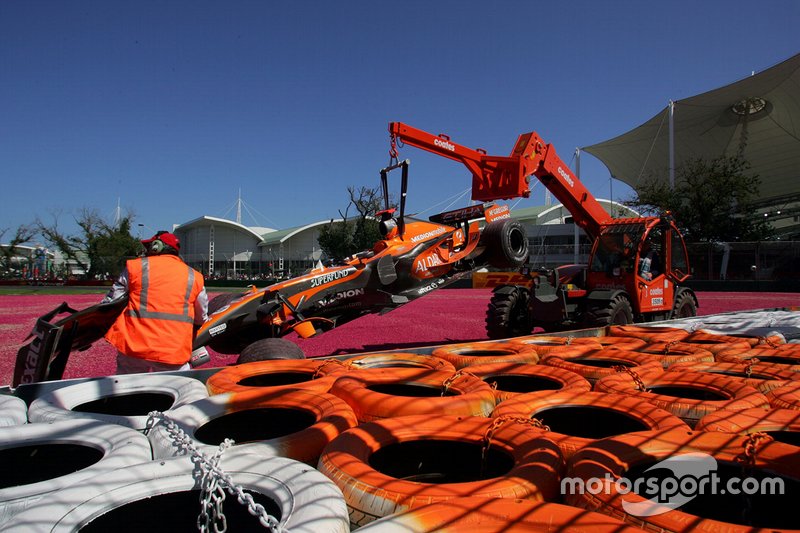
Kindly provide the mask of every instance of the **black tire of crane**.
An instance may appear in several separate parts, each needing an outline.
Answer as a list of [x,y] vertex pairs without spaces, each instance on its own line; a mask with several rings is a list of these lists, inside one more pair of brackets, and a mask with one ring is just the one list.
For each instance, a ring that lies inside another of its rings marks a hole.
[[[549,394],[533,393],[520,395],[498,405],[492,414],[493,418],[506,417],[521,417],[531,419],[536,419],[549,428],[545,436],[557,444],[567,460],[580,449],[596,440],[630,432],[679,428],[689,430],[689,426],[675,415],[641,399],[621,394],[615,394],[569,390]],[[569,431],[558,431],[559,426]]]
[[586,317],[585,321],[587,327],[603,327],[617,325],[624,325],[633,323],[633,310],[629,299],[625,296],[620,294],[614,297],[604,307],[592,307],[586,313]]
[[[594,480],[608,480],[601,490],[569,491],[563,503],[613,516],[647,531],[723,531],[731,533],[796,530],[797,522],[795,506],[787,489],[784,496],[766,491],[751,496],[762,500],[750,507],[752,522],[743,525],[726,521],[738,510],[730,499],[720,504],[719,491],[692,492],[691,501],[679,506],[667,504],[657,507],[657,499],[648,500],[630,488],[640,482],[655,479],[644,473],[649,467],[677,457],[694,455],[697,459],[683,467],[683,472],[673,474],[681,482],[690,476],[699,481],[713,474],[724,488],[732,478],[751,475],[758,479],[779,477],[792,486],[797,487],[797,448],[777,441],[761,442],[756,446],[756,452],[748,455],[746,450],[752,446],[752,437],[716,432],[679,430],[637,432],[596,441],[576,453],[571,459],[566,476],[584,483]],[[748,505],[740,493],[732,498],[740,505]],[[752,456],[752,462],[744,466],[742,460]],[[661,468],[676,467],[674,462]]]
[[720,362],[716,362],[676,363],[668,368],[667,372],[702,372],[721,375],[737,380],[756,389],[765,394],[780,385],[782,381],[800,380],[800,373],[787,369],[786,365],[770,363],[750,363],[746,361],[738,362]]
[[[339,376],[329,391],[350,405],[360,422],[364,422],[400,416],[424,414],[430,416],[437,416],[447,414],[469,416],[489,416],[495,405],[494,393],[490,385],[479,378],[466,373],[405,368],[388,368],[353,371]],[[444,391],[449,382],[449,387]]]
[[523,499],[470,497],[465,497],[426,505],[390,515],[370,523],[358,529],[359,533],[412,532],[416,533],[469,532],[514,532],[579,531],[597,533],[641,533],[640,529],[629,526],[612,517],[557,503],[541,502]]
[[0,427],[4,427],[21,425],[27,423],[28,417],[27,413],[28,407],[24,400],[15,396],[7,395],[0,395]]
[[532,325],[528,311],[529,294],[526,288],[514,286],[504,286],[493,291],[486,313],[486,331],[489,339],[506,339],[530,334],[532,330]]
[[[379,518],[426,504],[469,496],[554,501],[560,499],[559,482],[563,467],[563,458],[557,446],[544,437],[544,431],[529,424],[506,421],[502,423],[483,417],[465,417],[443,415],[438,417],[422,416],[403,416],[365,423],[343,433],[324,449],[317,468],[342,490],[350,512],[351,527],[355,529]],[[485,470],[474,476],[481,468],[481,448],[486,450]]]
[[488,261],[491,266],[498,268],[517,268],[523,265],[528,257],[528,238],[524,227],[519,221],[508,218],[494,221],[486,225],[481,234],[480,245],[485,247]]
[[586,355],[580,355],[573,357],[565,357],[561,354],[547,355],[540,364],[569,371],[578,374],[592,384],[603,377],[619,372],[614,367],[621,366],[628,367],[641,375],[652,373],[661,374],[664,370],[660,361],[650,355],[636,352],[616,349],[618,350],[604,350],[596,351]]
[[206,387],[201,381],[190,377],[150,373],[112,376],[100,378],[62,387],[38,397],[29,405],[28,414],[30,422],[51,423],[58,420],[73,419],[94,419],[142,430],[146,428],[149,412],[156,410],[168,412],[180,406],[209,396]]
[[237,359],[236,364],[240,364],[268,360],[305,359],[305,355],[301,348],[296,344],[286,339],[280,338],[264,338],[256,341],[250,344],[242,350]]
[[773,347],[767,346],[759,346],[753,347],[747,350],[733,349],[720,351],[716,356],[716,360],[723,362],[746,362],[755,358],[764,363],[770,363],[784,365],[788,370],[800,371],[800,344],[788,343]]
[[[50,497],[41,499],[4,526],[4,531],[18,533],[37,531],[64,533],[78,531],[129,531],[133,521],[143,531],[176,531],[196,529],[200,512],[198,470],[189,457],[176,457],[138,464],[94,477],[89,484],[71,486]],[[281,531],[312,533],[328,532],[344,533],[349,532],[347,510],[340,490],[319,472],[304,463],[281,457],[274,457],[267,461],[256,455],[227,450],[222,454],[219,467],[233,483],[265,508],[268,514],[278,520]],[[255,531],[265,527],[249,510],[248,505],[229,494],[222,510],[229,531]]]
[[461,369],[478,364],[511,362],[528,363],[536,364],[539,360],[539,355],[532,346],[500,341],[502,342],[481,342],[452,344],[436,348],[432,351],[432,355],[450,362],[457,369]]
[[662,342],[681,341],[689,335],[688,331],[683,329],[667,326],[651,326],[629,325],[613,325],[608,328],[608,335],[619,337],[631,337],[649,342]]
[[576,357],[596,351],[602,350],[602,346],[598,343],[592,341],[593,337],[589,337],[580,339],[562,336],[540,335],[527,335],[529,336],[518,337],[507,341],[513,344],[521,344],[534,348],[540,359],[552,354],[563,354],[564,357]]
[[779,386],[770,390],[766,393],[770,406],[774,408],[787,409],[792,409],[796,411],[800,411],[800,380],[794,380],[785,382]]
[[676,294],[675,300],[670,318],[673,319],[682,319],[694,317],[697,315],[697,307],[698,303],[693,293],[683,289]]
[[[635,377],[627,373],[619,373],[602,378],[595,383],[594,390],[600,392],[630,395],[649,402],[658,407],[672,413],[686,422],[689,426],[694,427],[699,420],[711,412],[723,409],[733,411],[754,408],[768,409],[771,405],[766,396],[757,390],[735,379],[723,376],[697,372],[665,372],[661,374],[651,374]],[[648,391],[639,390],[642,384]],[[659,388],[666,392],[659,393]]]
[[433,370],[439,370],[455,372],[455,367],[448,361],[431,355],[397,352],[385,352],[351,357],[344,360],[345,365],[349,365],[353,369],[363,370],[368,369],[393,368],[421,368]]
[[206,380],[206,386],[211,395],[229,392],[243,392],[253,390],[277,390],[281,388],[294,388],[324,392],[328,392],[337,375],[347,372],[347,368],[341,361],[326,359],[304,359],[302,360],[271,360],[248,363],[226,367],[212,375]]
[[635,349],[636,352],[649,355],[659,360],[664,368],[667,369],[674,364],[686,362],[712,362],[716,359],[713,354],[704,348],[700,346],[682,342],[673,341],[671,342],[651,342],[642,347]]
[[769,434],[778,441],[796,446],[800,445],[800,413],[793,409],[774,408],[767,410],[754,408],[735,412],[725,411],[717,411],[703,417],[698,423],[695,429],[699,431],[734,433],[744,435],[763,432]]
[[[591,384],[581,376],[573,372],[540,364],[520,363],[490,363],[469,367],[469,372],[477,376],[492,386],[497,404],[522,394],[541,391],[548,395],[556,391],[572,390],[587,391],[591,390]],[[539,384],[542,388],[534,388],[521,391],[504,389],[502,384],[517,381],[520,389],[527,383]]]
[[24,510],[45,495],[54,494],[74,485],[84,486],[84,481],[104,473],[152,460],[152,454],[148,440],[143,434],[126,427],[88,419],[59,421],[48,424],[27,424],[0,429],[0,455],[5,466],[0,494],[0,524]]
[[[168,415],[185,433],[197,449],[211,456],[217,451],[221,442],[226,438],[233,439],[235,449],[267,457],[285,457],[315,465],[325,445],[342,432],[358,424],[356,417],[351,408],[341,399],[331,394],[297,389],[283,389],[275,391],[253,391],[218,394],[175,409]],[[172,440],[163,421],[155,424],[148,434],[155,459],[175,456],[183,453]]]

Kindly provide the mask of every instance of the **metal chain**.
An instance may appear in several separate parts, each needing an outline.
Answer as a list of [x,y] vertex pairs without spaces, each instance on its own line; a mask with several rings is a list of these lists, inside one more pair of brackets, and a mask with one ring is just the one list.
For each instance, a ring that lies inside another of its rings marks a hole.
[[[202,510],[198,520],[198,528],[203,532],[208,531],[209,524],[213,523],[215,533],[223,533],[227,526],[222,509],[222,503],[225,498],[223,489],[232,495],[237,497],[239,503],[246,506],[250,514],[258,518],[261,525],[275,533],[285,533],[278,520],[274,517],[270,516],[262,505],[255,502],[251,494],[245,493],[243,488],[235,483],[229,474],[225,473],[218,465],[223,451],[233,444],[233,440],[225,439],[211,460],[195,447],[193,442],[177,424],[163,413],[158,411],[151,411],[148,416],[145,431],[145,435],[153,428],[158,420],[162,421],[167,433],[182,455],[188,455],[191,461],[203,475],[201,495]],[[210,510],[211,516],[205,515]]]
[[747,439],[744,444],[743,453],[736,457],[736,461],[742,465],[743,470],[752,468],[755,464],[758,451],[761,446],[774,440],[771,436],[763,432],[755,432],[748,435]]
[[760,362],[759,358],[753,357],[748,361],[744,362],[745,366],[745,374],[747,378],[750,378],[753,371],[753,367]]
[[389,162],[389,166],[392,166],[398,163],[399,153],[398,154],[396,134],[390,134],[390,146],[389,155],[390,157]]
[[481,473],[485,470],[487,455],[495,432],[502,426],[508,423],[515,423],[527,425],[546,431],[550,431],[549,426],[545,425],[541,420],[532,417],[528,418],[524,417],[505,415],[494,418],[484,434],[483,439],[483,445],[481,451]]
[[679,341],[669,341],[665,343],[663,354],[664,355],[669,355],[671,350]]
[[339,365],[347,370],[351,370],[355,368],[352,363],[348,362],[341,361],[336,359],[325,359],[320,366],[318,366],[311,379],[317,379],[322,376],[323,369],[329,365]]
[[758,343],[756,344],[760,345],[765,344],[771,348],[777,348],[781,345],[768,337],[764,336],[759,336],[758,339]]
[[451,386],[459,379],[463,377],[469,376],[473,377],[477,379],[482,379],[474,374],[464,370],[459,370],[443,381],[442,385],[442,389],[441,396],[445,396]]
[[624,365],[615,365],[611,367],[615,372],[622,373],[626,373],[630,375],[634,382],[638,390],[644,392],[649,392],[641,377],[634,371],[630,368]]

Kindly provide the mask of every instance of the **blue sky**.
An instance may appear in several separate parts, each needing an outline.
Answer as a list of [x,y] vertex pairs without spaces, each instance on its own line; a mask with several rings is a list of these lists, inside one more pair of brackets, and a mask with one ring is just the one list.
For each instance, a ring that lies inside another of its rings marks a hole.
[[[233,218],[239,190],[247,207],[242,214],[243,224],[284,228],[335,217],[347,204],[346,186],[378,186],[378,170],[388,163],[388,122],[401,121],[495,155],[508,155],[520,133],[536,130],[570,163],[575,147],[594,144],[630,130],[661,110],[670,99],[680,99],[733,82],[785,60],[800,51],[800,3],[795,0],[752,2],[733,0],[653,2],[642,1],[308,1],[69,1],[5,0],[0,3],[0,230],[58,214],[61,229],[73,232],[72,219],[80,208],[95,208],[112,219],[118,202],[149,232],[206,215]],[[407,146],[400,155],[411,160],[409,210],[430,213],[467,204],[467,196],[449,207],[450,200],[470,186],[469,174],[458,164]],[[581,159],[581,177],[596,197],[624,199],[631,189],[610,178],[606,167],[587,153]],[[518,207],[544,204],[544,190],[539,184]]]

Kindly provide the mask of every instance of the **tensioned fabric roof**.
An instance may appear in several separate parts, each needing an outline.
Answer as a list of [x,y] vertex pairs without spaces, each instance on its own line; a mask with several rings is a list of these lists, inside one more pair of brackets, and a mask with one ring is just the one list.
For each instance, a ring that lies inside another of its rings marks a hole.
[[[697,158],[709,159],[724,156],[733,156],[740,152],[751,165],[751,171],[761,177],[760,203],[775,204],[800,197],[800,53],[770,68],[724,87],[673,102],[674,166],[678,169],[684,161]],[[669,105],[664,110],[640,126],[622,135],[582,149],[600,159],[608,168],[612,176],[634,187],[643,180],[655,178],[669,180]]]

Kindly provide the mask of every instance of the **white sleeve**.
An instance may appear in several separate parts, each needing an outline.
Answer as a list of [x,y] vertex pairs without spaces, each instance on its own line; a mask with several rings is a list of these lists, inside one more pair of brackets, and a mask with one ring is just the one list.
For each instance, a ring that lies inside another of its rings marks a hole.
[[197,297],[194,304],[195,316],[194,321],[195,325],[201,325],[208,320],[208,297],[205,288],[203,288]]
[[128,294],[129,280],[129,274],[126,266],[118,278],[117,278],[109,291],[101,301],[101,303],[107,303],[127,295]]

